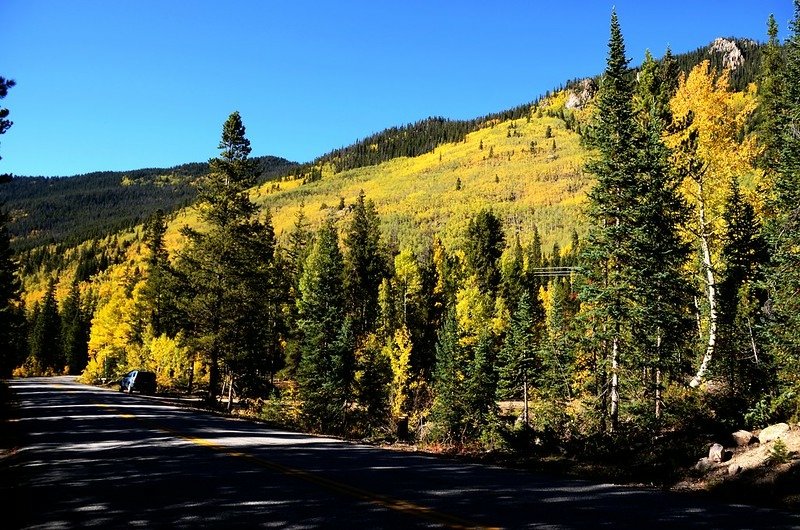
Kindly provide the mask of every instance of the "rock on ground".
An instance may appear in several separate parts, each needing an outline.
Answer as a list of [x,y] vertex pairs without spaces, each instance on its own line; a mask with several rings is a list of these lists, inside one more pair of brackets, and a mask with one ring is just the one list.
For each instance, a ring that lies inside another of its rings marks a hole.
[[789,425],[785,423],[780,423],[768,426],[761,431],[758,436],[760,443],[766,443],[774,440],[781,437],[787,433],[790,429]]
[[731,434],[733,442],[736,447],[743,447],[751,444],[757,441],[752,432],[744,430],[739,430]]
[[710,447],[709,452],[708,458],[711,462],[715,462],[715,463],[723,461],[724,453],[724,448],[720,443],[715,443]]

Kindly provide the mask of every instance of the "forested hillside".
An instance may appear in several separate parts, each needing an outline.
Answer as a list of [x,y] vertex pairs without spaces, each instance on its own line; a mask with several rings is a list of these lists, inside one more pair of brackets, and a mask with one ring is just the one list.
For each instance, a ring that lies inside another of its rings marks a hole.
[[[197,194],[192,182],[208,172],[208,163],[191,163],[168,168],[141,169],[123,172],[97,172],[67,177],[15,177],[0,189],[0,201],[4,202],[11,218],[9,228],[14,249],[25,250],[39,246],[54,243],[72,246],[89,239],[100,239],[115,232],[131,228],[140,224],[158,210],[170,212],[191,204]],[[261,181],[268,180],[286,172],[293,164],[281,158],[268,156],[256,158]]]
[[[387,130],[286,171],[265,183],[247,137],[244,117],[234,112],[223,125],[219,156],[191,176],[198,193],[192,207],[150,215],[144,225],[74,246],[42,246],[22,254],[26,306],[14,306],[22,330],[4,363],[18,375],[69,371],[90,382],[110,381],[133,367],[155,370],[160,388],[203,392],[212,406],[232,395],[254,415],[306,429],[349,436],[402,437],[445,446],[515,449],[535,446],[620,459],[646,445],[664,470],[681,463],[670,441],[738,425],[756,426],[798,416],[796,273],[797,137],[793,134],[800,66],[800,26],[782,46],[771,20],[768,44],[723,39],[683,57],[644,55],[640,67],[631,69],[616,15],[612,16],[607,68],[599,78],[573,81],[516,109],[465,122],[435,118]],[[151,175],[145,187],[159,189]]]

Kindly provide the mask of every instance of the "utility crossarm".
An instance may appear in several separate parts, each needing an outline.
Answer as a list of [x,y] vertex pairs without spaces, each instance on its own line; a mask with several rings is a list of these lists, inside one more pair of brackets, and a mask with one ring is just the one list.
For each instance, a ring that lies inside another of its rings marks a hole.
[[541,268],[531,268],[528,272],[534,276],[539,277],[564,277],[569,276],[577,271],[577,267],[543,267]]

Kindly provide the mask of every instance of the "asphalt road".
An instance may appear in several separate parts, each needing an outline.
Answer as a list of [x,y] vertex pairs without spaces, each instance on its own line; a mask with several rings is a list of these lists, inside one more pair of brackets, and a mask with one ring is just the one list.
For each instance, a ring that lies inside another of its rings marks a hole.
[[112,528],[129,527],[152,528],[242,527],[293,528],[454,528],[477,527],[530,528],[800,528],[800,516],[771,510],[715,503],[706,499],[552,477],[485,466],[459,463],[446,459],[382,450],[328,438],[269,429],[259,424],[176,407],[156,398],[134,396],[74,383],[70,378],[40,378],[10,381],[21,405],[21,417],[12,425],[25,434],[23,447],[6,461],[0,493],[3,509],[0,528]]

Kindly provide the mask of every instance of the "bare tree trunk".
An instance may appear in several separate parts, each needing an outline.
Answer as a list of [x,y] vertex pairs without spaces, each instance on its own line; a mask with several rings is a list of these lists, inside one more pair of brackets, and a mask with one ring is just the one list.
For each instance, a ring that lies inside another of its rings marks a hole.
[[700,239],[707,284],[707,294],[709,306],[709,322],[708,339],[704,356],[701,364],[696,374],[688,385],[694,389],[700,385],[711,361],[715,354],[718,316],[717,311],[717,298],[716,285],[709,243],[710,234],[705,216],[705,204],[702,177],[698,182],[698,191],[700,226]]

